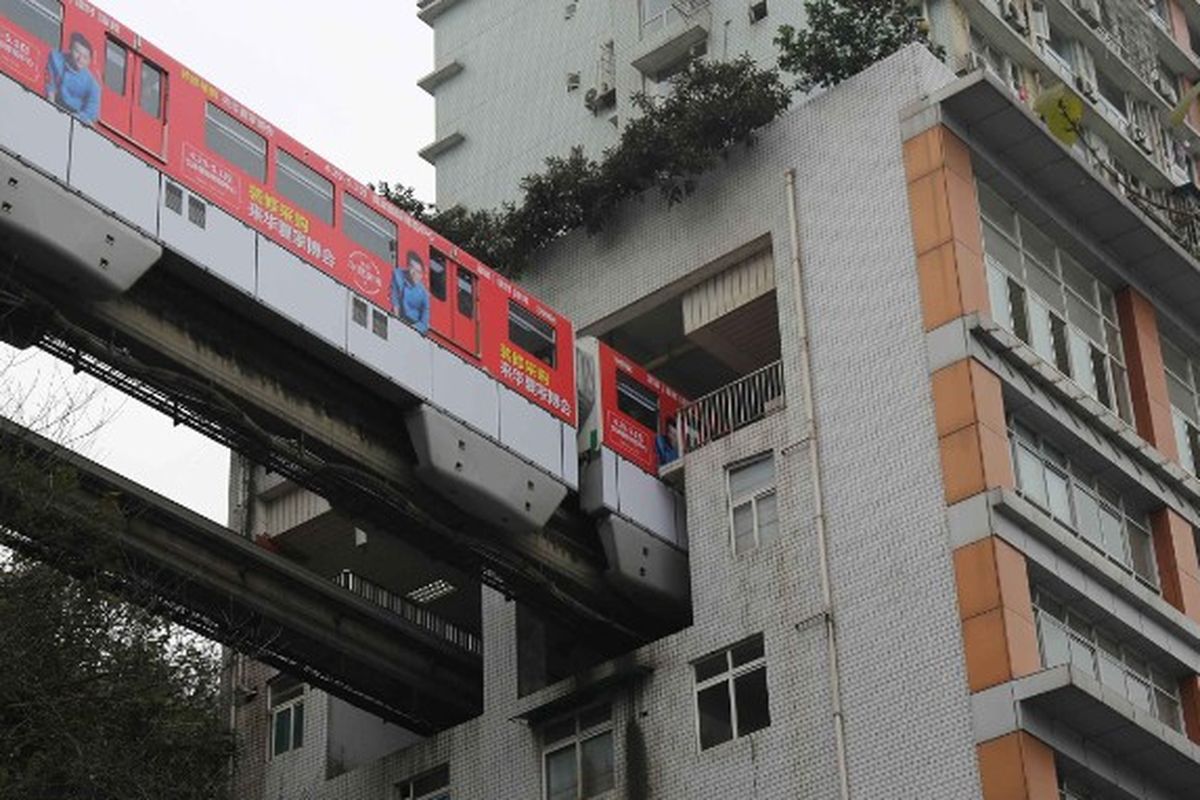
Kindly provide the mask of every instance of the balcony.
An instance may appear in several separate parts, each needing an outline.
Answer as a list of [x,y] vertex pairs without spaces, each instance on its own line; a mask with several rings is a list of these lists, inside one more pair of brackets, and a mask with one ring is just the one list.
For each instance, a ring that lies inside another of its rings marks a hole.
[[764,418],[768,415],[785,407],[785,395],[781,361],[775,361],[690,403],[679,411],[681,438],[681,455],[695,450]]

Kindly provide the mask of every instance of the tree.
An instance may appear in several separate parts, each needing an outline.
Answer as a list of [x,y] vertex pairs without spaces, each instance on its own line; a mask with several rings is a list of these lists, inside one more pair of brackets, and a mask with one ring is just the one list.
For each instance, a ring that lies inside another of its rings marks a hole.
[[759,69],[747,55],[727,62],[696,60],[673,78],[670,96],[660,100],[639,93],[631,99],[638,116],[624,126],[619,142],[594,161],[578,146],[565,155],[546,158],[544,171],[527,176],[521,181],[522,200],[491,210],[469,210],[459,206],[439,211],[418,200],[410,187],[383,183],[377,190],[391,202],[504,274],[518,275],[537,251],[577,228],[598,232],[610,221],[622,203],[656,187],[672,205],[693,191],[699,176],[710,169],[736,144],[752,145],[755,132],[775,119],[791,103],[791,92],[775,70]]
[[138,608],[112,599],[93,586],[21,557],[9,557],[0,566],[0,704],[0,797],[45,800],[217,799],[225,796],[232,737],[218,703],[219,658],[211,646]]
[[805,0],[807,26],[799,31],[791,26],[781,26],[775,42],[781,51],[780,68],[797,76],[797,87],[806,92],[818,87],[831,87],[912,43],[923,44],[941,58],[943,50],[931,43],[919,6],[907,0]]

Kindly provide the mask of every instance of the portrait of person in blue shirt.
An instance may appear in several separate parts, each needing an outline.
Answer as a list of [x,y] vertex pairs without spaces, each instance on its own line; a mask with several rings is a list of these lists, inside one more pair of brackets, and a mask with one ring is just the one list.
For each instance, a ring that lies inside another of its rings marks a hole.
[[404,321],[415,328],[422,336],[427,334],[429,323],[430,306],[428,292],[423,282],[424,272],[424,264],[418,252],[410,251],[406,257],[407,269],[398,266],[394,269],[391,286],[391,301],[394,312]]
[[67,51],[52,51],[47,62],[45,91],[48,99],[86,125],[93,125],[99,116],[101,93],[99,83],[90,71],[93,55],[92,45],[82,33],[76,32],[71,35]]

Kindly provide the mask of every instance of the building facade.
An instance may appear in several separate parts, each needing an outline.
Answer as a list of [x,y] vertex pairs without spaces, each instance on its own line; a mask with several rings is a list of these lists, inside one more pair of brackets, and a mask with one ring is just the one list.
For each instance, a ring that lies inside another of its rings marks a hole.
[[[739,405],[763,375],[779,375],[781,390],[687,452],[664,476],[686,497],[692,623],[614,659],[572,658],[584,645],[489,588],[432,598],[424,604],[480,631],[485,707],[478,719],[422,740],[242,658],[234,659],[232,720],[243,736],[233,775],[238,798],[590,798],[791,797],[1176,800],[1200,794],[1200,479],[1200,264],[1189,245],[1192,123],[1168,124],[1172,101],[1200,77],[1191,37],[1200,3],[930,1],[925,9],[947,60],[910,47],[832,90],[801,101],[672,206],[654,195],[627,206],[601,235],[573,234],[542,253],[522,281],[577,322],[685,391],[705,414]],[[519,178],[576,143],[594,154],[616,142],[632,91],[669,92],[669,77],[693,58],[750,54],[770,63],[779,24],[803,24],[799,3],[642,0],[638,13],[615,2],[426,0],[419,13],[435,28],[437,68],[421,82],[438,100],[438,140],[423,152],[438,165],[439,202],[485,208],[515,196]],[[300,541],[311,566],[330,575],[367,574],[396,596],[434,585],[418,570],[380,578],[380,559],[407,559],[303,491],[239,463],[230,488],[236,526],[281,548]],[[1038,97],[1060,82],[1082,100],[1081,136],[1056,138],[1032,111]]]

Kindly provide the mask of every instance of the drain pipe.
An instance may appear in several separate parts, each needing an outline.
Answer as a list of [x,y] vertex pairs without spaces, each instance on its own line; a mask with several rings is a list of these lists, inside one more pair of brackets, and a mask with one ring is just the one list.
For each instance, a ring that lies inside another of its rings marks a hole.
[[846,750],[844,714],[841,690],[841,678],[836,626],[834,620],[829,548],[818,445],[818,432],[813,389],[809,333],[800,249],[800,239],[796,195],[796,178],[794,168],[786,171],[788,216],[790,225],[790,252],[796,299],[796,319],[799,337],[803,406],[807,422],[810,459],[810,475],[816,536],[818,545],[823,609],[821,613],[825,628],[831,703],[841,800],[851,798]]

